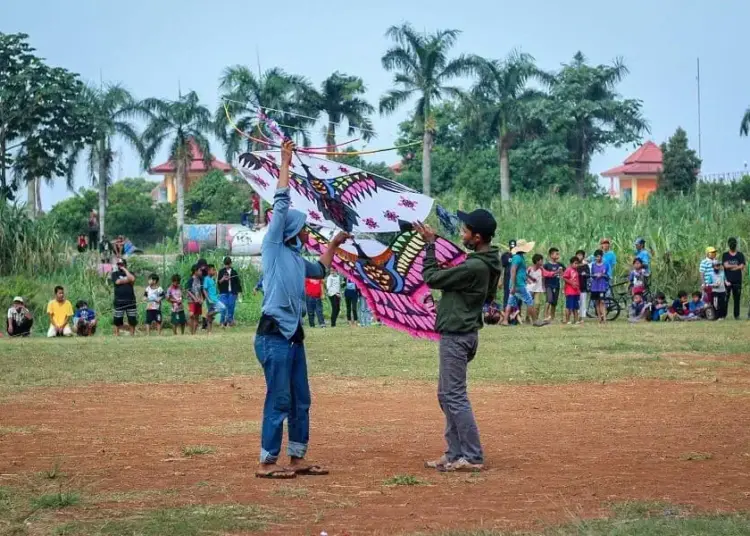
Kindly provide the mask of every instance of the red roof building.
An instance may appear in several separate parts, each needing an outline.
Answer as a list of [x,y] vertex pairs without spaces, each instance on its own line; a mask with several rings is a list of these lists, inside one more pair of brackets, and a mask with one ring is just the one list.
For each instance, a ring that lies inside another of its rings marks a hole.
[[[202,151],[195,141],[190,139],[191,160],[185,185],[185,192],[187,192],[194,184],[202,179],[209,171],[218,170],[225,173],[229,173],[232,169],[230,165],[213,157],[209,166],[206,165]],[[156,187],[152,193],[152,197],[156,200],[166,199],[170,204],[176,202],[176,184],[175,180],[176,166],[172,160],[148,169],[149,173],[153,175],[163,175],[164,179],[160,185]]]
[[[617,197],[630,201],[633,205],[645,202],[651,193],[657,190],[658,176],[663,167],[663,156],[660,147],[651,141],[647,141],[626,159],[623,164],[601,173],[602,176],[610,178],[610,196]],[[615,189],[615,179],[619,186]]]

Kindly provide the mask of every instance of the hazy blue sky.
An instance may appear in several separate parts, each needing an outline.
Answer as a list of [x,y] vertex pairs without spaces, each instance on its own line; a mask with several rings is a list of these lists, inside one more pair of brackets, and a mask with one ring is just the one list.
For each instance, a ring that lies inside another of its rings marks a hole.
[[[464,32],[455,51],[500,58],[515,46],[533,55],[542,68],[554,69],[581,50],[592,62],[603,63],[621,55],[632,72],[619,89],[624,96],[641,98],[653,131],[649,137],[660,144],[680,125],[688,131],[692,145],[697,148],[696,57],[702,58],[702,146],[705,172],[740,170],[750,155],[750,139],[738,137],[740,118],[750,102],[750,67],[746,35],[750,11],[749,0],[632,0],[625,2],[594,0],[529,0],[521,3],[495,0],[388,0],[328,3],[293,0],[278,3],[277,8],[249,0],[130,0],[123,2],[96,0],[0,0],[0,32],[28,32],[32,44],[49,62],[80,73],[84,79],[98,82],[101,72],[105,81],[122,82],[138,97],[176,98],[179,83],[183,91],[194,89],[213,111],[218,101],[217,81],[224,67],[239,63],[256,67],[256,48],[263,68],[278,66],[318,83],[335,70],[363,76],[373,105],[390,84],[392,77],[381,68],[380,58],[388,43],[383,34],[388,26],[409,20],[419,29],[457,28]],[[407,114],[407,108],[390,117],[374,119],[380,136],[370,147],[385,146],[392,142],[398,124]],[[592,170],[595,174],[619,163],[633,148],[611,149],[593,159]],[[142,174],[138,161],[126,147],[122,160],[123,177]],[[70,194],[60,185],[43,191],[44,208]],[[81,171],[76,184],[85,185],[89,180]],[[387,152],[385,157],[389,162],[397,156]]]

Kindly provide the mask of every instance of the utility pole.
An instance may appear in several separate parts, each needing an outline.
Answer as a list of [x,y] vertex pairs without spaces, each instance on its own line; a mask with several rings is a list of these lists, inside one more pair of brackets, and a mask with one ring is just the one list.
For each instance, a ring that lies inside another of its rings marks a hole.
[[697,58],[697,95],[698,117],[698,150],[699,158],[702,158],[702,141],[701,118],[701,93],[700,70],[700,58]]

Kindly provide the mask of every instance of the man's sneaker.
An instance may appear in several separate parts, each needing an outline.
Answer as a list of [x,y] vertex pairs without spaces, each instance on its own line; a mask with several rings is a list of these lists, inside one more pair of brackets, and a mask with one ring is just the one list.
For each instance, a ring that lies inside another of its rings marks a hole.
[[437,460],[429,461],[424,462],[425,467],[428,468],[442,470],[449,464],[448,458],[444,455]]
[[467,472],[471,473],[483,471],[485,466],[482,464],[473,464],[469,462],[463,458],[461,458],[455,462],[449,463],[442,468],[438,467],[438,470],[445,472]]

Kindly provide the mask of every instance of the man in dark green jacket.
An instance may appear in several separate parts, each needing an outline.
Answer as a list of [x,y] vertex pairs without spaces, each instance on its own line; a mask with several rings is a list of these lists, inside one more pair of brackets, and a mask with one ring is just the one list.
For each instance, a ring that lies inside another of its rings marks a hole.
[[462,264],[449,268],[441,268],[436,258],[435,249],[436,236],[431,227],[417,223],[415,227],[427,244],[423,267],[423,278],[430,288],[443,291],[437,310],[436,330],[440,333],[438,400],[446,420],[445,436],[447,447],[445,454],[438,460],[427,462],[425,466],[443,471],[474,471],[483,469],[484,459],[477,426],[467,392],[467,364],[475,357],[478,346],[478,330],[483,326],[482,317],[484,303],[494,300],[502,268],[498,249],[490,244],[496,230],[496,222],[492,214],[485,210],[480,209],[470,213],[457,212],[463,226],[462,244],[471,252]]

